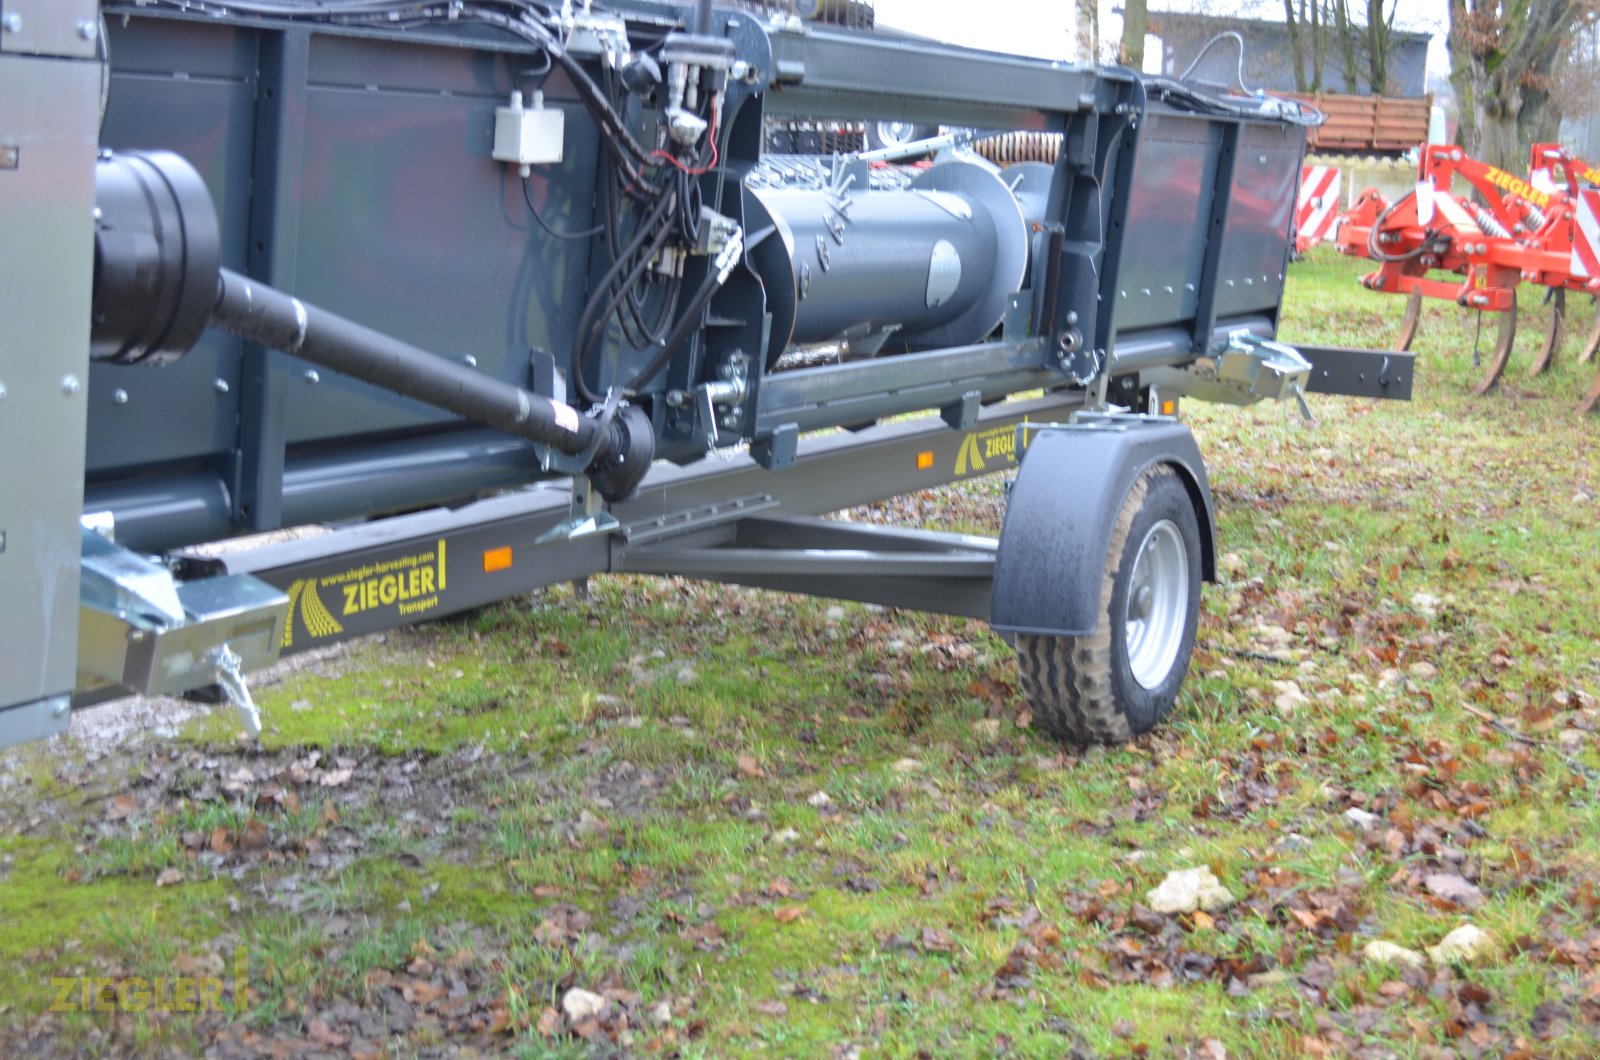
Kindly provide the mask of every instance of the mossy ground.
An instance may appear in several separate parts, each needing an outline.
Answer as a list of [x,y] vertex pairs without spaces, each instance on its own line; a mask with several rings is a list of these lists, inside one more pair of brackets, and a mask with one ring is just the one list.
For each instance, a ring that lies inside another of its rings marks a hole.
[[[0,795],[0,1028],[12,1047],[76,1051],[362,1049],[408,1055],[472,1048],[535,1055],[963,1055],[1176,1054],[1220,1044],[1232,1055],[1447,1051],[1587,1056],[1596,1054],[1595,888],[1600,855],[1596,694],[1600,686],[1600,427],[1570,412],[1588,377],[1570,362],[1485,399],[1467,398],[1474,331],[1452,308],[1428,307],[1412,404],[1320,399],[1309,430],[1286,407],[1185,408],[1211,466],[1221,522],[1222,583],[1207,590],[1192,676],[1169,723],[1126,748],[1066,750],[1027,726],[1007,646],[976,622],[692,583],[598,577],[584,600],[565,587],[359,645],[335,668],[311,669],[264,693],[261,746],[240,744],[226,713],[201,719],[180,738],[90,763],[48,746],[11,754],[19,784]],[[44,1014],[54,975],[170,976],[240,947],[250,955],[250,992],[211,1016]],[[1340,345],[1381,345],[1402,305],[1355,287],[1355,264],[1320,250],[1292,269],[1284,337]],[[1423,949],[1469,919],[1506,944],[1486,965],[1407,976],[1362,964],[1355,952],[1372,937]],[[855,517],[994,533],[1004,497],[996,479],[873,505]],[[1139,907],[1168,870],[1206,864],[1243,901],[1224,915],[1150,922]],[[549,1017],[570,987],[611,992],[596,1033]],[[1439,901],[1418,880],[1444,870],[1474,879],[1485,901],[1470,912]],[[1383,819],[1368,835],[1342,817],[1353,805]],[[671,1020],[645,1018],[663,1000]]]

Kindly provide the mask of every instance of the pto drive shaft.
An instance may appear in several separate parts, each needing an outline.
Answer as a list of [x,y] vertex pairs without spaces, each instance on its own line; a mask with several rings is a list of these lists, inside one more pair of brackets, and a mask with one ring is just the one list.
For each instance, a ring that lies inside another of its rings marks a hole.
[[161,364],[177,359],[193,347],[208,324],[245,339],[575,457],[602,497],[612,501],[629,495],[643,478],[653,458],[655,439],[651,421],[635,406],[608,406],[606,414],[589,418],[567,405],[445,359],[219,266],[220,243],[214,205],[204,184],[188,162],[170,152],[106,153],[97,166],[96,264],[91,354],[96,360],[125,364]]

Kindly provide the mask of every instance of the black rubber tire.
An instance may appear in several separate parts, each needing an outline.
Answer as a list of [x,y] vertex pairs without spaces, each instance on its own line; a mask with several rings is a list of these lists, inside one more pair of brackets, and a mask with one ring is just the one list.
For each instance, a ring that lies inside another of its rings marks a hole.
[[[1148,470],[1130,489],[1113,527],[1101,587],[1097,629],[1086,638],[1020,634],[1015,641],[1022,687],[1035,725],[1059,739],[1080,744],[1125,742],[1157,725],[1171,711],[1188,668],[1197,629],[1200,599],[1201,547],[1199,526],[1190,494],[1176,469],[1166,465]],[[1188,592],[1178,652],[1165,678],[1152,690],[1141,686],[1130,668],[1125,630],[1129,591],[1136,552],[1152,527],[1164,519],[1175,523],[1187,552]]]

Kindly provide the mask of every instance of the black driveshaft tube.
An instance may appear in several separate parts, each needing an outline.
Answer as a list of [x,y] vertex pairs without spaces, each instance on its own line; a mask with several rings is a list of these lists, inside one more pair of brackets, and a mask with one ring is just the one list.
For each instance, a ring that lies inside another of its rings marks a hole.
[[547,445],[569,456],[592,454],[586,470],[602,495],[614,501],[631,493],[649,467],[655,445],[649,419],[632,406],[622,408],[609,422],[579,414],[574,408],[493,378],[317,307],[227,269],[222,269],[211,323],[222,330],[404,396],[411,397],[504,432]]

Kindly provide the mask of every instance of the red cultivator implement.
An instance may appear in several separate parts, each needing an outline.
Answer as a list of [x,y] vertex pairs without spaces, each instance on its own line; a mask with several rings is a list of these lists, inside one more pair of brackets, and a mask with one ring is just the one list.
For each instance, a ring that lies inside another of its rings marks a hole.
[[[1600,190],[1582,188],[1582,178],[1595,172],[1554,145],[1542,144],[1534,147],[1532,175],[1552,191],[1466,156],[1460,148],[1438,145],[1423,146],[1416,189],[1391,202],[1374,189],[1366,189],[1340,222],[1337,239],[1340,252],[1373,259],[1379,267],[1360,279],[1370,289],[1409,296],[1397,348],[1408,349],[1416,334],[1423,297],[1453,300],[1464,308],[1501,315],[1487,370],[1472,392],[1481,395],[1497,385],[1510,358],[1517,331],[1516,287],[1525,281],[1549,288],[1552,311],[1544,342],[1530,372],[1535,375],[1549,368],[1564,337],[1567,290],[1600,295]],[[1592,360],[1600,343],[1599,322],[1585,342],[1580,361]],[[1587,413],[1600,404],[1599,376],[1579,407]],[[1467,186],[1457,190],[1457,177]]]

